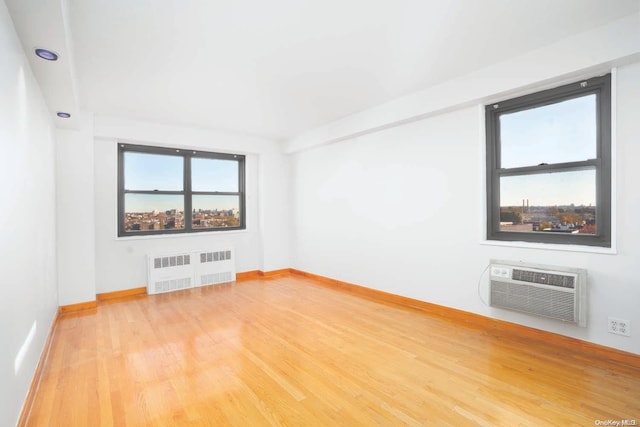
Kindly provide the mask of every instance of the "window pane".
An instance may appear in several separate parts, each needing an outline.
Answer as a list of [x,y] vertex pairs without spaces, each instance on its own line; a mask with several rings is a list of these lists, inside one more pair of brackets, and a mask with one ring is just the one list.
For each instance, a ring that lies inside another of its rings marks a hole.
[[156,231],[172,229],[184,229],[184,196],[180,195],[167,195],[161,194],[157,195],[141,194],[125,194],[125,232],[148,231]]
[[126,190],[149,190],[172,191],[183,191],[183,157],[133,152],[124,152],[124,184]]
[[500,231],[527,232],[540,231],[560,233],[587,234],[596,234],[595,222],[596,218],[596,177],[595,170],[575,171],[531,175],[500,177]]
[[238,192],[238,162],[233,160],[210,159],[200,158],[193,158],[191,167],[192,169],[192,191],[205,191],[234,192]]
[[596,158],[596,95],[592,94],[557,103],[500,116],[501,160],[501,168],[509,168],[538,165],[542,163],[550,164],[585,160]]
[[194,229],[214,228],[237,227],[240,225],[240,196],[235,196],[194,195],[192,200],[193,208],[193,215],[192,220]]

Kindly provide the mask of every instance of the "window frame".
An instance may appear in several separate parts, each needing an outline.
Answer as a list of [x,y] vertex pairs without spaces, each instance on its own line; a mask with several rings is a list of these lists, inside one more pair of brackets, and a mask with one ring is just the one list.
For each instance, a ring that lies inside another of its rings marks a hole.
[[[611,128],[612,124],[611,105],[611,73],[605,75],[579,81],[554,88],[490,104],[485,106],[486,142],[486,166],[487,240],[524,242],[569,245],[593,246],[611,248],[612,241],[611,232]],[[500,231],[500,178],[504,176],[519,176],[558,172],[566,172],[595,169],[596,179],[596,235],[544,232]],[[501,168],[500,115],[519,112],[589,95],[596,94],[596,158],[581,161],[508,168]]]
[[[246,158],[244,155],[212,152],[186,148],[174,148],[140,145],[118,142],[117,147],[117,237],[150,236],[180,234],[186,234],[240,230],[246,230],[245,162]],[[124,180],[125,162],[124,157],[126,152],[130,152],[161,155],[167,155],[183,158],[183,191],[145,190],[128,190],[124,188]],[[168,229],[140,231],[125,231],[125,198],[126,194],[180,195],[184,196],[184,229]],[[238,192],[202,191],[192,191],[191,158],[199,158],[238,161]],[[239,226],[231,227],[207,228],[193,228],[193,197],[198,195],[217,195],[221,196],[230,195],[239,197]]]

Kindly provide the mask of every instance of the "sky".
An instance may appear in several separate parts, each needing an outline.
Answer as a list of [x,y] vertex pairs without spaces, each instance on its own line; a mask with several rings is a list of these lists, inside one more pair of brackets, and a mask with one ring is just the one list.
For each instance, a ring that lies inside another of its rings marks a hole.
[[[549,164],[592,159],[596,158],[596,95],[589,95],[558,103],[510,114],[500,115],[501,151],[501,167],[506,168],[537,165],[541,163]],[[583,205],[596,205],[595,169],[577,172],[568,172],[511,177],[502,177],[501,182],[501,206],[521,206],[523,199],[529,199],[530,206]]]
[[[132,190],[150,190],[183,191],[183,158],[176,156],[129,152],[125,152],[125,189]],[[238,191],[238,162],[231,160],[192,158],[192,191],[209,191],[232,192]],[[125,212],[150,212],[154,210],[163,211],[174,209],[184,211],[184,201],[182,195],[165,195],[125,194]],[[239,209],[239,196],[201,196],[193,196],[193,208],[206,210],[213,209]]]

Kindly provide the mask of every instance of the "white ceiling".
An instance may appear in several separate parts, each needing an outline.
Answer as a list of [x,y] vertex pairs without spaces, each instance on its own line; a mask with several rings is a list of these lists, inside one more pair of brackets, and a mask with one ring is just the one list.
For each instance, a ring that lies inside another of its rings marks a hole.
[[[51,110],[89,111],[96,114],[231,131],[284,140],[315,127],[541,47],[640,11],[640,0],[271,0],[5,0]],[[60,64],[47,64],[30,54],[35,46],[52,48],[61,54]]]

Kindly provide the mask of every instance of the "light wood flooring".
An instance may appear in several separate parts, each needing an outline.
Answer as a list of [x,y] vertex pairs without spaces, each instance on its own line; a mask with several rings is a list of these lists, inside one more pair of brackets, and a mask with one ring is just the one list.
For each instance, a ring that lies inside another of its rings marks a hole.
[[389,426],[461,425],[504,426],[594,426],[600,421],[634,420],[640,424],[640,369],[588,355],[547,342],[496,331],[412,309],[382,303],[323,286],[297,275],[267,280],[253,280],[146,297],[142,296],[100,303],[97,309],[64,314],[58,319],[48,359],[26,424],[32,426]]

